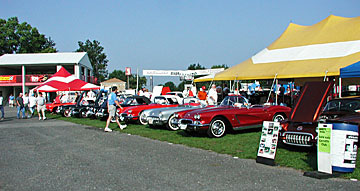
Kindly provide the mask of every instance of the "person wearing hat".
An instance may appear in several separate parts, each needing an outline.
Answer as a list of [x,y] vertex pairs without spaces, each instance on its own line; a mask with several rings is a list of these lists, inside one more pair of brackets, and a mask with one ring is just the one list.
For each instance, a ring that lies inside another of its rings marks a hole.
[[207,93],[205,91],[206,87],[204,86],[203,85],[200,89],[200,90],[197,95],[200,101],[204,103],[206,103],[206,101]]
[[119,121],[118,117],[116,114],[116,106],[118,106],[121,110],[122,108],[118,100],[117,99],[117,95],[116,97],[117,92],[117,88],[118,87],[114,86],[111,88],[112,92],[108,95],[108,99],[107,103],[109,116],[107,120],[105,129],[103,130],[106,132],[112,132],[112,129],[109,128],[110,122],[112,118],[113,117],[115,116],[116,121],[119,126],[119,127],[121,130],[127,127],[125,126],[127,125],[121,125]]

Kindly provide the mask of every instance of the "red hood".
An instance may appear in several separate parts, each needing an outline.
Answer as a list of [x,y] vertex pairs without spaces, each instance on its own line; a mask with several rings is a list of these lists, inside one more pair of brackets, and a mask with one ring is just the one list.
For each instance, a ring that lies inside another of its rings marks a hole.
[[307,82],[301,91],[301,95],[299,96],[297,101],[291,112],[291,114],[289,120],[295,122],[315,122],[318,118],[322,110],[322,108],[326,102],[326,98],[327,98],[332,88],[333,84],[332,82]]

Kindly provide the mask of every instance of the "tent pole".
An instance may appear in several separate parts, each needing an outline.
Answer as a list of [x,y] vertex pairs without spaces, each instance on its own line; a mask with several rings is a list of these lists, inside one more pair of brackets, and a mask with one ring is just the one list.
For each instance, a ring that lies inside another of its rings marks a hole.
[[275,100],[276,105],[278,105],[277,102],[278,98],[277,94],[278,92],[278,90],[279,86],[278,88],[279,81],[280,80],[276,79],[276,87]]
[[268,97],[266,103],[268,103],[271,95],[272,89],[274,85],[275,81],[277,77],[277,75],[276,73],[272,83]]
[[326,77],[327,77],[328,70],[326,70],[325,75],[323,81],[326,81]]
[[342,96],[342,78],[339,77],[339,89],[338,87],[339,94],[339,98],[343,97]]

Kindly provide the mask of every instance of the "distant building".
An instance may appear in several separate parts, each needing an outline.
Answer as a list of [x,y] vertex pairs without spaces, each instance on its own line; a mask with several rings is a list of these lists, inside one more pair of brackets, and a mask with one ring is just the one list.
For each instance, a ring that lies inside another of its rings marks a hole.
[[125,91],[126,82],[125,82],[121,80],[116,78],[111,78],[113,79],[110,79],[106,81],[100,83],[101,87],[104,89],[109,89],[114,86],[117,86],[118,90],[121,91]]
[[86,52],[65,52],[61,53],[38,53],[16,54],[5,54],[0,57],[0,90],[3,94],[4,98],[8,98],[11,93],[16,96],[21,92],[27,92],[31,89],[41,84],[49,78],[63,66],[67,70],[78,78],[87,82],[96,83],[96,80],[93,76],[93,70],[90,61]]

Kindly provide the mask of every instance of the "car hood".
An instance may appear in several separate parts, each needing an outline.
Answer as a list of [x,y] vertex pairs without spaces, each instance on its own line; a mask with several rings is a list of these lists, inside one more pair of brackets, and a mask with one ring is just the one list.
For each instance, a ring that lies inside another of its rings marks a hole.
[[306,82],[302,90],[301,94],[298,99],[290,114],[289,121],[296,122],[316,122],[321,112],[322,108],[326,102],[326,99],[330,92],[332,88],[333,83],[331,82]]
[[191,117],[195,115],[196,114],[207,113],[211,113],[224,110],[236,108],[232,106],[217,106],[215,107],[209,107],[196,109],[188,112],[183,116],[186,117]]

